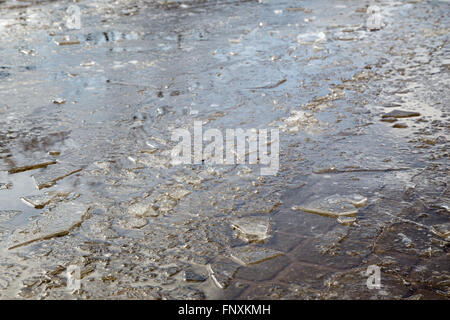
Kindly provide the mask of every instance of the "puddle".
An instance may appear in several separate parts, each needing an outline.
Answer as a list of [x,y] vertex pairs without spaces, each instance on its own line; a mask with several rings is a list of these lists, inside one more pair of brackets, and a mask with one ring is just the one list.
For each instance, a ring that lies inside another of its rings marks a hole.
[[[69,1],[20,3],[26,10],[9,1],[0,5],[7,9],[0,23],[0,96],[0,219],[1,259],[9,264],[0,263],[0,298],[84,298],[271,299],[365,299],[448,298],[448,204],[447,173],[448,117],[446,32],[448,28],[447,4],[441,2],[379,3],[386,25],[369,33],[366,27],[367,7],[339,0],[331,7],[327,1],[288,1],[281,3],[194,1],[129,6],[129,0],[111,6],[95,1],[83,10],[83,28],[69,31],[60,20]],[[254,163],[218,165],[202,161],[197,164],[171,164],[172,134],[176,128],[193,129],[194,121],[202,121],[203,129],[280,129],[279,169],[276,175],[262,176]],[[380,265],[387,283],[382,292],[363,288],[365,270],[372,264]],[[79,265],[83,273],[82,290],[74,293],[66,291],[62,279],[68,265]],[[42,12],[52,12],[52,23],[38,23]],[[411,25],[417,31],[411,43]]]

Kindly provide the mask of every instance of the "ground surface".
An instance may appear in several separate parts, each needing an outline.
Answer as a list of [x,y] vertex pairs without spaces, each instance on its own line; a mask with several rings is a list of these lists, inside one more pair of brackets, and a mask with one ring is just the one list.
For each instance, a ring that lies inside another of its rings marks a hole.
[[[256,298],[269,299],[448,299],[450,286],[448,158],[449,120],[449,1],[377,1],[384,26],[375,32],[366,29],[368,1],[118,1],[77,1],[81,14],[81,29],[68,29],[64,17],[70,1],[0,1],[0,298],[57,299],[61,298],[154,299]],[[171,135],[176,128],[192,129],[195,121],[202,121],[205,130],[235,128],[280,129],[279,171],[276,175],[260,176],[260,165],[170,165]],[[381,289],[366,287],[367,269],[373,265],[380,267]],[[81,289],[67,289],[67,270],[72,265],[81,271]],[[337,219],[334,215],[351,210],[351,217]]]

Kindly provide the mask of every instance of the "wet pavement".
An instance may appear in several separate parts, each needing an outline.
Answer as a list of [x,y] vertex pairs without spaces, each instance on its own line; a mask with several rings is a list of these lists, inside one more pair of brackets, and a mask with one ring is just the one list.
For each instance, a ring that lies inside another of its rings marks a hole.
[[[78,29],[67,28],[65,17],[70,1],[6,1],[0,3],[0,299],[41,299],[448,299],[450,293],[448,155],[449,123],[449,1],[429,0],[376,1],[383,23],[376,31],[367,29],[369,1],[131,1],[79,1],[82,26]],[[172,134],[178,127],[192,130],[199,120],[205,129],[279,129],[279,171],[274,175],[260,175],[261,164],[213,165],[206,161],[190,165],[171,164]],[[369,289],[367,269],[379,266],[381,287]],[[67,270],[78,268],[81,288],[68,287]]]

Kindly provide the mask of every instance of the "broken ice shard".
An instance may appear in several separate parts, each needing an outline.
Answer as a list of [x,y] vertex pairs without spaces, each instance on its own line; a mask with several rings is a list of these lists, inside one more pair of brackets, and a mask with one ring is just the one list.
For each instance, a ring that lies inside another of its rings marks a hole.
[[55,237],[59,237],[67,235],[74,229],[80,226],[83,221],[87,218],[89,214],[87,205],[79,203],[61,203],[60,205],[53,208],[44,213],[41,218],[15,230],[11,236],[9,249],[12,249],[30,244],[35,242],[47,240]]
[[83,169],[80,167],[62,163],[60,163],[44,170],[40,172],[33,174],[33,177],[37,187],[40,189],[52,187],[54,185],[60,180],[73,174],[81,171]]
[[209,271],[210,276],[214,282],[219,288],[224,289],[227,287],[233,278],[236,272],[240,266],[233,261],[227,258],[220,258],[213,263],[212,263],[207,266],[208,273]]
[[352,216],[356,216],[358,212],[358,208],[362,207],[368,204],[367,198],[356,194],[348,196],[344,196],[337,194],[322,199],[318,199],[311,201],[311,202],[301,206],[293,206],[292,210],[296,211],[299,210],[310,213],[322,215],[332,217]]
[[66,198],[71,194],[68,192],[54,191],[50,191],[39,195],[27,196],[21,198],[22,201],[26,204],[37,209],[41,209],[43,208],[52,202],[61,199],[61,200]]
[[247,246],[239,247],[231,249],[231,258],[237,262],[245,266],[262,262],[279,256],[283,254],[282,252],[276,250],[250,245]]
[[268,219],[264,218],[254,217],[247,217],[243,218],[237,219],[232,222],[232,227],[238,231],[238,236],[244,240],[248,242],[259,242],[265,240],[269,237],[269,231],[270,225]]

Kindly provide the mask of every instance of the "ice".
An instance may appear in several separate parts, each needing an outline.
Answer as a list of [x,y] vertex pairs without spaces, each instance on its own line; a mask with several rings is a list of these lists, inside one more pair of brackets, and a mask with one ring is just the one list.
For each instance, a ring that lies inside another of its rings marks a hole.
[[144,165],[151,168],[159,168],[163,169],[169,167],[170,158],[159,155],[152,153],[141,153],[136,159],[134,162]]
[[381,121],[386,122],[392,123],[397,121],[397,119],[393,117],[385,117],[387,118],[382,118]]
[[232,227],[236,229],[238,232],[239,237],[243,239],[248,242],[256,242],[263,241],[269,238],[269,234],[270,224],[268,219],[256,217],[246,217],[237,219],[232,222]]
[[232,259],[244,266],[255,264],[274,258],[283,254],[282,252],[275,250],[256,246],[252,245],[246,245],[248,246],[239,247],[231,249],[230,255]]
[[326,42],[326,36],[324,32],[319,32],[317,33],[307,33],[301,34],[297,36],[297,41],[299,44],[306,45],[310,45]]
[[415,294],[417,295],[412,295],[404,299],[407,300],[422,300],[423,296],[422,294]]
[[62,98],[57,98],[53,100],[53,103],[56,104],[65,104],[66,102],[66,100]]
[[337,218],[337,220],[340,224],[345,225],[351,225],[355,223],[357,219],[355,218],[357,217],[351,217],[341,216]]
[[182,272],[182,279],[187,282],[202,282],[206,280],[206,277],[196,272],[189,268]]
[[358,194],[352,194],[344,197],[353,204],[356,208],[360,208],[366,206],[368,203],[368,198],[365,197]]
[[408,125],[405,123],[397,123],[392,126],[394,128],[399,128],[401,129],[408,128]]
[[57,44],[59,46],[72,45],[76,45],[82,43],[78,40],[66,38],[62,38],[64,39],[60,39],[54,40],[55,44]]
[[52,187],[54,185],[60,180],[71,175],[81,171],[82,169],[81,167],[75,166],[68,164],[61,164],[56,165],[46,169],[44,171],[33,174],[34,179],[37,187],[40,189]]
[[10,241],[9,249],[12,249],[30,244],[38,241],[42,241],[57,237],[68,235],[73,230],[81,225],[83,221],[87,219],[89,215],[88,211],[89,207],[87,205],[79,203],[61,203],[60,205],[49,210],[43,214],[41,218],[25,226],[17,228],[12,235]]
[[22,201],[26,204],[37,209],[41,209],[43,208],[52,202],[56,200],[62,200],[68,198],[70,194],[70,192],[66,192],[50,191],[51,192],[46,192],[40,195],[26,196],[21,198]]
[[159,215],[159,214],[153,207],[153,203],[149,200],[145,200],[138,202],[130,206],[127,211],[128,214],[133,215],[139,217],[151,216],[155,217]]
[[352,202],[345,198],[339,195],[334,195],[323,199],[315,200],[309,203],[302,206],[294,206],[291,208],[295,211],[299,210],[304,211],[310,213],[333,217],[348,216],[356,216],[359,210],[354,206]]
[[391,111],[382,115],[382,118],[401,118],[416,117],[420,116],[420,113],[411,111],[395,110]]
[[131,217],[125,217],[121,219],[120,219],[119,223],[122,228],[127,229],[140,229],[146,226],[148,223],[147,219],[140,217],[133,216]]
[[413,241],[404,234],[402,233],[397,234],[401,237],[401,239],[402,243],[408,248],[410,248],[414,246]]
[[346,196],[337,194],[321,199],[314,200],[307,204],[300,206],[293,206],[291,210],[298,211],[304,211],[310,213],[322,215],[332,217],[349,217],[356,216],[358,212],[358,208],[366,206],[368,202],[367,198],[357,194]]
[[293,110],[288,118],[282,118],[283,124],[280,125],[280,129],[285,132],[296,133],[302,130],[310,134],[317,134],[322,132],[321,128],[324,124],[319,121],[314,115],[313,113],[300,110]]
[[4,190],[9,189],[13,186],[12,185],[11,183],[4,183],[0,182],[0,190]]
[[90,67],[95,65],[97,63],[94,61],[84,61],[86,62],[82,62],[80,65],[80,66],[85,67]]
[[208,265],[207,268],[210,275],[214,282],[219,288],[224,289],[229,285],[239,267],[241,267],[233,261],[227,258],[220,258],[213,263]]
[[22,213],[21,211],[17,210],[0,210],[0,224],[8,221],[14,217]]
[[48,166],[56,164],[56,161],[52,160],[43,160],[41,161],[36,163],[28,164],[16,164],[14,167],[10,168],[8,172],[11,174],[13,174],[30,170],[34,170],[48,167]]
[[162,198],[155,204],[155,207],[157,207],[159,212],[164,213],[162,214],[167,213],[173,209],[177,204],[177,203],[174,199],[170,198],[167,196],[166,196]]
[[450,240],[450,222],[448,223],[446,223],[435,225],[431,228],[432,232],[440,237],[447,239],[445,240]]
[[[367,2],[349,1],[331,4],[330,11],[314,1],[251,1],[222,10],[211,1],[188,0],[124,1],[111,2],[94,0],[91,7],[83,9],[83,30],[68,31],[61,19],[66,8],[47,1],[11,1],[26,7],[2,11],[9,24],[0,24],[4,62],[0,69],[2,99],[0,108],[0,189],[10,182],[13,188],[0,190],[0,209],[23,209],[22,213],[4,222],[0,214],[0,290],[0,299],[21,298],[38,299],[175,299],[195,298],[218,299],[402,299],[419,293],[426,299],[448,295],[447,248],[449,199],[446,159],[448,155],[448,95],[445,90],[450,58],[445,58],[448,27],[443,1],[410,1],[406,9],[383,1],[377,2],[392,25],[379,33],[367,32]],[[258,163],[247,157],[267,155],[267,150],[252,150],[257,141],[253,132],[281,129],[278,175],[260,176]],[[57,209],[70,202],[92,204],[88,219],[67,235],[10,250],[6,248],[35,239],[64,235],[72,213],[68,211],[53,222]],[[212,164],[205,132],[210,128],[221,132],[223,143],[235,144],[228,156],[246,155],[245,163]],[[171,139],[178,128],[189,131],[190,152],[195,141],[199,162],[173,165],[171,151],[182,142]],[[66,290],[65,269],[72,264],[93,273],[83,278],[81,291]],[[366,270],[369,265],[381,266],[383,290],[366,290]],[[53,13],[47,28],[32,26],[27,16],[41,11]],[[422,114],[411,118],[381,117],[395,108]],[[292,205],[316,209],[329,216],[290,211]],[[226,131],[240,129],[252,134],[241,140]],[[80,197],[54,197],[50,192],[76,192]],[[410,128],[393,130],[393,124],[404,121]],[[8,174],[12,167],[31,171]],[[195,130],[195,121],[202,122],[204,131]],[[246,150],[235,150],[238,143]]]
[[177,185],[175,189],[170,191],[169,194],[169,196],[173,199],[178,200],[176,201],[180,200],[190,194],[192,192],[186,189],[185,189],[183,185]]

